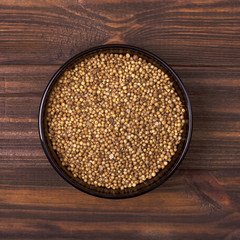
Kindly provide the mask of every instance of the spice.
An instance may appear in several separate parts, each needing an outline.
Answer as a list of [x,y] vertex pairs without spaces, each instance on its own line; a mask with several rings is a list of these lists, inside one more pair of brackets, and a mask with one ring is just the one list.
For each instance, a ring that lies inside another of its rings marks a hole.
[[72,173],[74,177],[79,178],[91,185],[100,186],[113,189],[122,189],[132,187],[156,176],[159,171],[166,167],[177,150],[177,146],[180,142],[184,124],[184,115],[185,109],[168,75],[152,64],[136,55],[108,54],[103,53],[79,62],[65,71],[50,94],[47,112],[48,132],[52,145],[63,165]]

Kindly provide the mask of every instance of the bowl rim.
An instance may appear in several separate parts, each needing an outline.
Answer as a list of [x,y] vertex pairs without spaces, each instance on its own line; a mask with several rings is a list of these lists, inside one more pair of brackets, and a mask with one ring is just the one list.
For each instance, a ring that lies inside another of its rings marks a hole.
[[[58,174],[66,181],[77,189],[94,196],[111,199],[122,199],[129,198],[141,195],[154,189],[158,187],[166,181],[174,173],[181,163],[186,154],[189,147],[192,135],[193,122],[192,117],[192,110],[190,100],[186,90],[180,78],[170,66],[164,61],[156,55],[141,48],[129,45],[123,44],[109,44],[105,45],[102,45],[90,48],[77,54],[64,63],[54,74],[48,83],[43,93],[40,103],[38,117],[38,130],[41,143],[43,149],[49,161]],[[58,167],[55,163],[50,154],[48,148],[47,144],[44,138],[43,114],[45,101],[47,100],[47,96],[51,86],[57,80],[59,75],[70,65],[79,58],[86,54],[99,50],[106,49],[112,49],[114,48],[120,48],[132,50],[139,52],[145,55],[149,56],[158,62],[162,65],[174,76],[174,80],[176,80],[182,91],[186,101],[186,106],[188,110],[188,131],[185,145],[183,150],[175,164],[169,171],[161,180],[157,182],[147,189],[139,191],[134,192],[126,195],[120,196],[109,195],[105,196],[100,193],[82,188],[78,185],[71,181]]]

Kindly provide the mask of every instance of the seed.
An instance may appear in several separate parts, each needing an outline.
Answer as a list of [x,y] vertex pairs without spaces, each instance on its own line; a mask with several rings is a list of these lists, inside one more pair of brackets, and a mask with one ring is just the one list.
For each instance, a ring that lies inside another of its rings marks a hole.
[[127,60],[128,59],[130,58],[130,54],[128,52],[126,55]]
[[137,55],[133,55],[133,58],[135,61],[138,60],[138,56]]

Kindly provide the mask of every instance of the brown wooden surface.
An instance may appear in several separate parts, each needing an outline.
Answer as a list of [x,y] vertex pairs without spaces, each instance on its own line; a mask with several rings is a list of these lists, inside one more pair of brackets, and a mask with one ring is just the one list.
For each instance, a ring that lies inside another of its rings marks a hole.
[[[0,239],[107,239],[157,240],[202,239],[240,240],[240,12],[240,2],[232,0],[176,1],[138,0],[93,0],[65,1],[61,0],[35,1],[0,0]],[[194,127],[191,145],[187,155],[179,169],[166,183],[149,193],[132,199],[120,200],[101,199],[80,192],[65,182],[52,168],[42,150],[38,136],[37,121],[40,99],[46,85],[54,73],[64,62],[77,53],[90,47],[108,43],[124,43],[141,47],[154,53],[169,63],[179,75],[187,89],[192,103],[194,118]]]

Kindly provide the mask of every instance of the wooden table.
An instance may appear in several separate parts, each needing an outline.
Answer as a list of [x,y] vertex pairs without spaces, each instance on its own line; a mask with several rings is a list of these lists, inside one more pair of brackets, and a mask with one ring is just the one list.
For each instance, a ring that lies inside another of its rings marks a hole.
[[[240,1],[207,0],[159,1],[114,0],[44,1],[24,1],[2,0],[0,4],[0,239],[87,239],[117,239],[155,240],[162,239],[192,239],[196,240],[217,239],[234,240],[240,239],[240,77]],[[194,118],[194,127],[191,145],[187,155],[177,172],[165,183],[153,191],[135,198],[123,200],[111,200],[97,198],[78,191],[63,180],[50,165],[40,145],[37,122],[39,105],[42,93],[51,77],[60,66],[69,58],[87,48],[108,43],[124,43],[137,46],[153,52],[171,65],[181,78],[189,94],[192,103]]]

